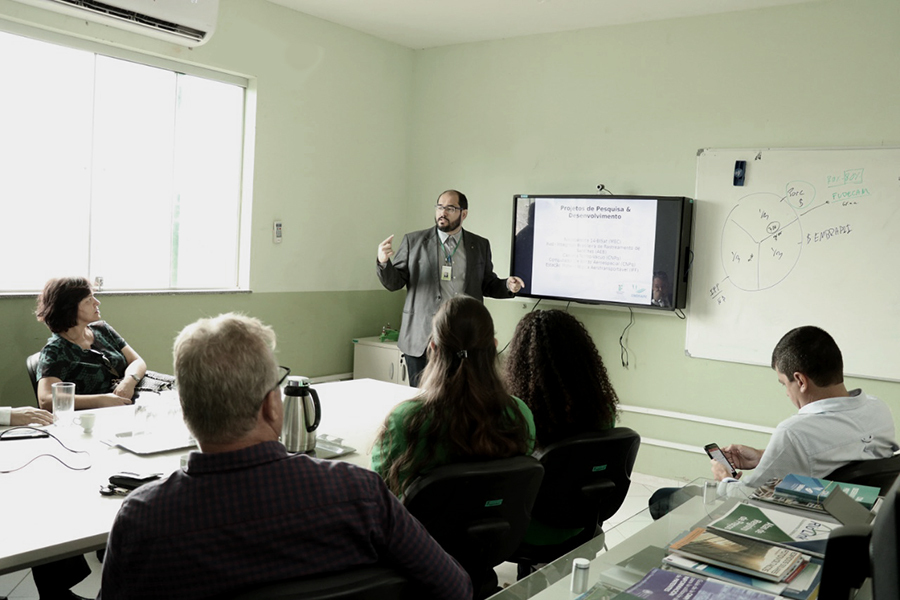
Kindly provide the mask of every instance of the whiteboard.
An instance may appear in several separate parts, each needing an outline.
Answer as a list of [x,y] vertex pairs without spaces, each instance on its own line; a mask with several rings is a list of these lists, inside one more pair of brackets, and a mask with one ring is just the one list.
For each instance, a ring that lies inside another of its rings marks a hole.
[[[685,350],[688,356],[770,366],[772,348],[787,331],[800,325],[817,325],[832,334],[842,351],[846,374],[900,381],[900,148],[861,148],[857,149],[709,149],[698,151],[694,237]],[[744,186],[734,186],[735,162],[746,161]]]

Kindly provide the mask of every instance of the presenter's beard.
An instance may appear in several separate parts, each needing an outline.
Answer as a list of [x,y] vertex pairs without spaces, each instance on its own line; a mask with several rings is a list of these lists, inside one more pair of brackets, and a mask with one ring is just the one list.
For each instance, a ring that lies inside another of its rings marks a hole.
[[439,230],[443,232],[450,232],[455,230],[460,227],[462,218],[460,213],[456,220],[453,220],[444,216],[438,217],[435,218],[435,222]]

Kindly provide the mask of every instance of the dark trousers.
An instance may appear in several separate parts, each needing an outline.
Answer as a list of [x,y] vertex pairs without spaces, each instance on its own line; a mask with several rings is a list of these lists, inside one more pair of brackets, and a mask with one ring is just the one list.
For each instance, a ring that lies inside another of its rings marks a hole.
[[677,488],[671,487],[658,489],[651,497],[648,504],[652,518],[657,520],[664,516],[693,497],[702,495],[703,489],[697,486],[686,486],[682,488]]
[[52,600],[56,598],[64,598],[68,596],[70,588],[74,586],[86,578],[91,571],[84,556],[74,556],[38,566],[32,567],[32,575],[41,600]]
[[412,356],[404,354],[410,386],[414,387],[418,387],[422,372],[423,372],[427,364],[427,355],[417,356]]

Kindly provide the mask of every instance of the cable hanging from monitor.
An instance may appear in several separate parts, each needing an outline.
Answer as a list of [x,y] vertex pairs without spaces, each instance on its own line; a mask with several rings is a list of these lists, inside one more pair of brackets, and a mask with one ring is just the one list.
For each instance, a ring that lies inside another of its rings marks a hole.
[[629,306],[630,319],[629,324],[625,327],[619,339],[620,349],[620,358],[623,367],[627,369],[629,366],[629,361],[628,350],[624,342],[628,329],[635,323],[633,309]]
[[[511,343],[512,339],[510,339],[502,349],[497,352],[498,356],[503,354]],[[529,312],[534,312],[537,308],[537,307],[543,299],[544,298],[539,298],[535,303]]]

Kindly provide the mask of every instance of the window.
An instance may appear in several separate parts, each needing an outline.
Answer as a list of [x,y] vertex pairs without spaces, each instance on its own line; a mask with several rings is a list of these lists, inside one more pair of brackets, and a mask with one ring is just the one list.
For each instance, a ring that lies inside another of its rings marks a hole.
[[49,278],[67,275],[102,276],[105,290],[159,290],[234,289],[239,288],[243,135],[245,86],[0,32],[0,76],[4,82],[0,105],[0,292],[38,291]]

